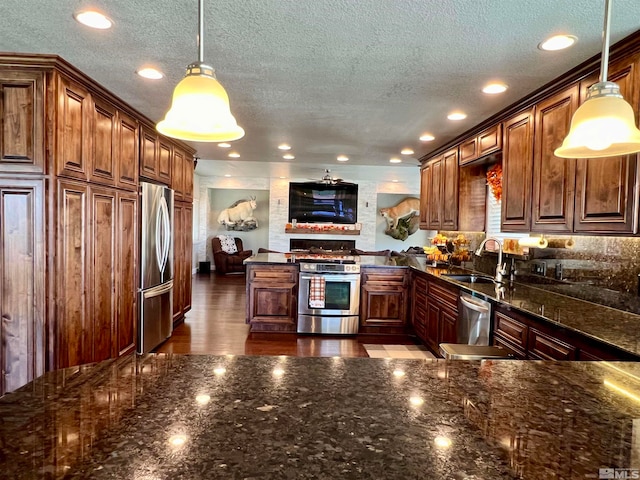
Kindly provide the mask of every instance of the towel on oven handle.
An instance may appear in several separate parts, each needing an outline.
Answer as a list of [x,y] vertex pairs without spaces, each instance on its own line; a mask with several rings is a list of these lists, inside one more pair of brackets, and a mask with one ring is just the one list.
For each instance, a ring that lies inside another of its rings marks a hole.
[[325,278],[319,275],[315,275],[310,279],[309,294],[309,308],[325,308]]

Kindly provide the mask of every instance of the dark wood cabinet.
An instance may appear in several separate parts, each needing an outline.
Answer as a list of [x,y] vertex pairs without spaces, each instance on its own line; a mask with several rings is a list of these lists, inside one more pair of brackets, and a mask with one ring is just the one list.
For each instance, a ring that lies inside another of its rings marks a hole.
[[[365,268],[361,270],[362,281],[361,285],[360,308],[360,333],[405,333],[407,321],[408,289],[408,268]],[[383,329],[372,329],[367,327],[386,327]]]
[[140,127],[139,176],[153,180],[158,180],[158,163],[157,159],[158,155],[157,134],[152,128],[142,124]]
[[176,202],[174,205],[174,278],[173,301],[173,316],[174,324],[183,320],[185,314],[190,310],[191,306],[192,268],[192,218],[193,212],[191,204],[187,204],[183,202]]
[[459,147],[459,165],[462,166],[481,158],[499,151],[502,149],[502,125],[500,123],[490,127],[479,134],[461,143]]
[[503,172],[501,218],[501,229],[505,232],[531,231],[533,168],[533,108],[514,116],[504,122],[503,156],[502,167]]
[[411,323],[416,336],[424,342],[426,335],[427,307],[428,281],[426,275],[416,271],[412,271],[410,274],[411,282]]
[[[638,211],[638,194],[635,189],[638,176],[637,154],[622,156],[586,159],[577,159],[576,172],[575,214],[574,231],[578,232],[629,233],[637,233]],[[609,65],[608,80],[617,83],[624,98],[634,109],[637,119],[640,100],[640,53]],[[598,72],[580,83],[580,92],[581,102],[585,101],[588,88],[598,81]]]
[[447,152],[442,156],[428,162],[422,171],[421,192],[421,209],[426,210],[426,220],[427,229],[438,230],[442,229],[451,230],[457,229],[458,221],[458,148]]
[[43,72],[37,71],[15,71],[4,69],[0,73],[0,172],[44,173],[45,148],[44,137],[44,83]]
[[56,147],[56,175],[84,180],[88,179],[91,140],[92,140],[91,130],[92,104],[88,89],[58,74],[57,79],[58,100],[57,111],[57,121],[58,125]]
[[527,344],[528,326],[524,323],[512,317],[505,312],[495,311],[494,316],[494,344],[500,346],[504,346],[514,354],[518,358],[526,358]]
[[45,181],[41,179],[22,179],[0,177],[0,265],[3,287],[0,297],[0,307],[2,311],[2,328],[0,328],[0,396],[21,386],[44,373],[46,363],[45,284],[45,244],[44,203]]
[[554,150],[559,147],[569,131],[572,116],[578,106],[579,89],[577,83],[541,101],[536,107],[535,122],[533,176],[533,200],[532,231],[541,232],[567,233],[573,231],[575,184],[575,159],[558,158],[554,154]]
[[264,265],[248,264],[246,273],[247,283],[247,311],[246,320],[251,326],[251,331],[284,331],[295,332],[297,324],[297,287],[298,267],[291,265]]
[[139,262],[138,240],[139,236],[138,197],[137,192],[118,192],[117,197],[116,248],[116,291],[115,296],[117,304],[116,312],[114,341],[112,347],[112,356],[124,355],[135,350],[135,345],[137,329],[138,307],[138,293],[139,283],[138,278]]
[[459,161],[460,167],[475,160],[478,159],[478,141],[477,137],[473,137],[461,143],[459,147]]
[[431,194],[432,172],[431,165],[428,163],[423,165],[421,169],[420,198],[420,221],[419,225],[420,229],[429,229],[429,210]]
[[121,111],[118,111],[118,126],[116,147],[117,163],[116,186],[122,190],[137,191],[138,186],[139,166],[139,136],[138,138],[139,125],[137,120]]
[[158,156],[157,161],[157,180],[167,185],[171,185],[173,156],[173,144],[161,137],[158,137],[158,147],[157,152]]
[[532,359],[545,360],[572,360],[576,358],[576,348],[569,344],[561,341],[553,336],[544,333],[535,328],[530,327],[528,337],[528,357]]
[[174,147],[173,154],[171,187],[174,191],[174,196],[177,201],[182,201],[191,202],[193,199],[193,160],[191,156],[185,153],[185,151],[177,147]]
[[429,280],[428,289],[425,328],[424,342],[435,354],[440,355],[439,346],[442,343],[457,343],[457,327],[459,290],[451,285],[446,285],[442,282],[437,280]]
[[90,182],[112,186],[116,184],[117,167],[118,141],[118,128],[117,111],[115,107],[109,103],[94,97],[92,104],[92,119],[90,132],[91,138],[91,146],[90,165],[88,178]]

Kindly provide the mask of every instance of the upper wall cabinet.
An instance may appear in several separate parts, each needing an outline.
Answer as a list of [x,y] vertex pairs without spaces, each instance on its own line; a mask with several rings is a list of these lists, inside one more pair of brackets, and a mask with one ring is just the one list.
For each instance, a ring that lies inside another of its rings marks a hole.
[[68,79],[58,75],[57,87],[58,93],[57,118],[56,171],[57,175],[79,179],[87,180],[88,165],[91,145],[90,126],[92,115],[92,108],[90,94],[86,88]]
[[502,149],[502,124],[497,124],[482,132],[476,137],[469,139],[461,144],[459,148],[459,163],[461,166],[469,163],[475,160],[496,152]]
[[140,130],[140,176],[148,179],[157,181],[167,185],[171,185],[172,173],[173,148],[172,144],[163,137],[159,136],[152,128],[143,125]]
[[568,133],[572,116],[578,107],[579,95],[579,88],[576,84],[557,93],[539,103],[536,107],[535,120],[533,178],[533,200],[532,231],[564,233],[573,231],[575,169],[575,159],[565,159],[554,156],[554,151],[562,142]]
[[20,71],[3,70],[0,74],[0,172],[44,173],[44,168],[44,84],[42,72]]
[[137,120],[127,115],[122,112],[118,112],[117,162],[117,177],[116,186],[126,190],[137,191],[138,185],[139,161],[139,139],[138,134],[139,128]]
[[[577,159],[574,231],[579,232],[637,233],[637,210],[638,198],[634,190],[638,176],[637,154],[632,155],[587,159]],[[637,119],[640,100],[640,75],[638,71],[640,64],[640,53],[610,65],[608,79],[618,84],[625,99],[634,109]],[[586,99],[587,89],[599,80],[597,72],[580,83],[581,102]]]
[[422,169],[421,190],[421,211],[425,209],[427,217],[425,219],[428,229],[435,230],[456,230],[458,222],[458,149],[456,148],[431,161]]
[[429,217],[428,212],[430,201],[429,201],[431,194],[431,178],[432,174],[431,165],[428,163],[422,166],[421,171],[420,198],[420,223],[419,225],[420,229],[429,229]]
[[501,218],[502,231],[507,232],[530,231],[531,225],[533,162],[533,131],[534,127],[533,114],[533,108],[504,121],[503,156],[502,166],[503,170]]

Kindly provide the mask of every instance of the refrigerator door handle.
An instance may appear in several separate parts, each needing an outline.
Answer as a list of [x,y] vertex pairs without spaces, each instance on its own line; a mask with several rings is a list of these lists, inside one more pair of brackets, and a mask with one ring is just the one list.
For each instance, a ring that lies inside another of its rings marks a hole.
[[156,226],[156,258],[159,270],[163,273],[167,264],[170,247],[170,222],[168,208],[165,197],[161,197],[159,207],[157,211]]
[[173,279],[165,283],[148,289],[143,291],[142,294],[145,299],[154,297],[159,296],[170,291],[173,287]]

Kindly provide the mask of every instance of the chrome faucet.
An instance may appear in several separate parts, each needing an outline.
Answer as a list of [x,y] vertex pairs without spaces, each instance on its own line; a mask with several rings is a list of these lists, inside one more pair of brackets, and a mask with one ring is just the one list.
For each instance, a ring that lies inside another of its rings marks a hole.
[[495,276],[495,280],[498,284],[503,282],[504,275],[506,275],[506,263],[502,264],[502,259],[503,251],[501,242],[496,238],[490,237],[486,237],[482,242],[478,248],[475,252],[475,256],[480,256],[485,246],[488,241],[494,241],[498,246],[498,256]]

